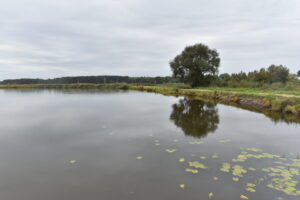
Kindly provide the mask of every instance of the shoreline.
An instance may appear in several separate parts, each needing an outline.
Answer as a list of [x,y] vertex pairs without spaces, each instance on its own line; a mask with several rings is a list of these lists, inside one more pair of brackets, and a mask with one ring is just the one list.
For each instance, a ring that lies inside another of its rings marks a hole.
[[281,94],[283,93],[276,94],[265,92],[249,92],[229,91],[228,88],[219,88],[217,89],[211,88],[189,89],[176,86],[160,85],[140,85],[117,83],[112,84],[45,84],[11,85],[0,85],[0,89],[108,89],[129,90],[133,90],[157,93],[169,96],[185,96],[191,98],[199,98],[203,100],[208,100],[223,104],[241,108],[264,114],[269,117],[277,115],[276,119],[281,119],[285,121],[289,121],[300,122],[300,95]]

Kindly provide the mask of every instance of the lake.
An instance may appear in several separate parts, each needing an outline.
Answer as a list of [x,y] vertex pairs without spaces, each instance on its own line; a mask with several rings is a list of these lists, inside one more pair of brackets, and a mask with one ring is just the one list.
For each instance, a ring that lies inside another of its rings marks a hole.
[[181,97],[164,96],[159,94],[130,91],[124,92],[112,91],[0,90],[1,113],[0,111],[0,200],[97,200],[101,199],[108,200],[164,200],[168,199],[177,200],[187,199],[192,200],[206,199],[223,200],[254,199],[259,200],[278,200],[282,199],[295,200],[300,198],[300,175],[300,127],[297,123],[276,122],[262,114],[224,105]]

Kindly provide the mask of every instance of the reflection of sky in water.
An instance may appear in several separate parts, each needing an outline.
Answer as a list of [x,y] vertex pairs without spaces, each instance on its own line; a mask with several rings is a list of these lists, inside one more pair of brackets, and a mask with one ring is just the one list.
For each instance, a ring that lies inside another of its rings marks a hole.
[[[270,177],[255,187],[256,193],[245,191],[246,182],[256,182],[265,172],[247,172],[238,182],[232,181],[232,174],[219,171],[223,163],[228,162],[233,166],[264,168],[272,166],[277,159],[259,159],[249,158],[245,162],[235,163],[231,161],[244,151],[249,155],[260,154],[265,152],[289,158],[295,158],[300,151],[298,147],[300,136],[297,124],[275,123],[263,115],[231,107],[182,98],[168,97],[156,94],[136,92],[92,92],[26,91],[0,91],[1,110],[0,115],[0,199],[11,200],[85,199],[191,199],[206,199],[211,191],[215,199],[239,199],[240,195],[245,195],[252,199],[274,199],[278,197],[289,199],[298,199],[299,197],[289,196],[266,187]],[[208,167],[207,169],[198,169],[197,175],[185,171],[190,161],[196,161]],[[245,148],[258,148],[264,151],[260,153],[249,151]],[[179,184],[185,184],[185,189],[180,189]],[[184,158],[186,162],[179,162],[179,158]],[[76,160],[75,164],[70,164],[69,160]],[[142,155],[140,161],[135,158]],[[167,153],[166,149],[175,150]],[[227,141],[222,144],[220,140]],[[287,163],[292,161],[281,161]]]

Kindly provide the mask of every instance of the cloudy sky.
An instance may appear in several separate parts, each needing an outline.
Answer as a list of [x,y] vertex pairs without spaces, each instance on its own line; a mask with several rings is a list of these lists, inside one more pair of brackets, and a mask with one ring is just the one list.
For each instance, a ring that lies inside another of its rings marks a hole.
[[0,79],[27,77],[39,77],[43,78],[64,76],[85,75],[104,75],[157,76],[171,75],[168,63],[173,57],[180,53],[185,46],[201,42],[219,51],[221,58],[220,72],[236,72],[253,70],[273,64],[283,64],[290,68],[291,72],[295,72],[300,69],[300,0],[261,0],[257,1],[249,0],[1,0],[0,5]]

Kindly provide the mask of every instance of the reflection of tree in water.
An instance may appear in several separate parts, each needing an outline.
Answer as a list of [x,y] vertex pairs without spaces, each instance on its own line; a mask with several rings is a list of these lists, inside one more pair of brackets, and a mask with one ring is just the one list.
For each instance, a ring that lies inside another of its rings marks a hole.
[[177,104],[173,104],[173,110],[170,116],[170,120],[174,122],[176,126],[181,128],[186,135],[195,137],[199,138],[201,137],[205,137],[209,132],[213,132],[217,129],[219,121],[218,111],[215,104],[198,100],[194,100],[185,98],[180,100]]

